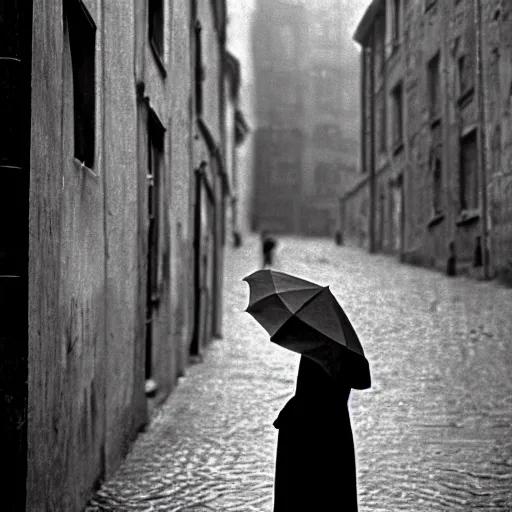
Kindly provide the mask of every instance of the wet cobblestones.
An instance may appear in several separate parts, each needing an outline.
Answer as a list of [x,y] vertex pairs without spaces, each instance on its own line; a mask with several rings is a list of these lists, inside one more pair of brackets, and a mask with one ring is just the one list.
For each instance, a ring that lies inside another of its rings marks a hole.
[[[351,411],[357,454],[360,507],[361,512],[512,511],[512,290],[463,278],[450,279],[429,270],[401,265],[389,257],[369,255],[354,249],[336,247],[331,241],[284,239],[276,267],[330,286],[353,322],[363,342],[372,369],[373,389],[352,394]],[[270,343],[265,332],[243,310],[247,304],[248,288],[240,279],[258,267],[257,239],[250,239],[241,250],[227,254],[225,339],[214,341],[203,363],[192,366],[166,404],[158,411],[148,431],[140,435],[129,457],[112,480],[105,484],[91,502],[86,512],[115,511],[216,512],[271,512],[276,432],[271,423],[292,392],[299,357]]]

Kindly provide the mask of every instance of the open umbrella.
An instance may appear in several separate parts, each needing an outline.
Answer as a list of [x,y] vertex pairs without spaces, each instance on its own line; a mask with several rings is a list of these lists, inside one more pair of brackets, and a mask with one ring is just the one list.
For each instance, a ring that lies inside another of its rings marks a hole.
[[246,311],[252,315],[270,335],[270,340],[283,347],[308,357],[320,364],[329,375],[335,380],[343,379],[356,389],[367,389],[371,384],[369,366],[359,339],[347,316],[327,286],[323,286],[277,271],[265,269],[257,271],[243,279],[249,284],[250,290],[249,304]]

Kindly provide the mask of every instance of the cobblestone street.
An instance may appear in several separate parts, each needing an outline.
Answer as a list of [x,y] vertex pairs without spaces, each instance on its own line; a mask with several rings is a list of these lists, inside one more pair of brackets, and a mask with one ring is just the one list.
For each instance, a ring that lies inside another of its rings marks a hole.
[[[451,279],[430,270],[402,265],[390,257],[367,254],[359,250],[335,246],[331,240],[285,238],[275,268],[330,286],[358,331],[372,369],[373,385],[369,391],[352,391],[350,405],[357,455],[360,508],[361,512],[512,511],[512,290],[462,277]],[[127,460],[112,480],[106,483],[92,501],[87,511],[162,511],[271,512],[276,432],[271,423],[293,392],[299,357],[272,344],[264,330],[245,312],[249,287],[240,279],[258,268],[259,261],[258,240],[252,237],[238,251],[227,250],[224,339],[213,341],[203,363],[191,366],[164,406],[157,412],[147,432],[141,434]]]

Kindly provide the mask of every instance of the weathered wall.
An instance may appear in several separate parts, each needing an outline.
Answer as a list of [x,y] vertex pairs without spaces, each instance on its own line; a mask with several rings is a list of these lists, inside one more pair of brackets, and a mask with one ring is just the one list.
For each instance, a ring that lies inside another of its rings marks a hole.
[[[195,16],[194,22],[199,21],[201,28],[202,64],[204,72],[202,83],[202,111],[199,115],[196,111],[197,99],[194,93],[191,103],[194,121],[192,129],[192,165],[194,176],[194,187],[191,191],[191,209],[194,228],[194,312],[191,351],[194,355],[201,352],[214,335],[220,335],[222,330],[221,319],[222,305],[221,294],[223,266],[223,247],[220,232],[223,210],[223,192],[221,172],[223,172],[223,140],[224,120],[222,114],[223,67],[222,60],[224,49],[220,42],[218,30],[222,24],[220,7],[223,1],[194,1]],[[219,9],[219,17],[216,21],[215,9]],[[195,40],[191,53],[195,57]],[[194,71],[196,63],[194,58],[192,64]]]
[[[74,158],[74,121],[73,74],[67,25],[63,20],[62,2],[34,1],[32,84],[31,185],[30,190],[29,393],[27,509],[31,510],[80,511],[96,485],[115,471],[148,414],[144,389],[148,232],[148,117],[155,115],[165,130],[158,215],[158,305],[155,310],[153,333],[153,376],[158,386],[157,400],[164,399],[186,367],[194,320],[191,309],[193,276],[194,169],[204,161],[209,164],[205,174],[214,187],[216,203],[200,220],[212,228],[199,256],[207,261],[208,302],[203,304],[211,322],[208,337],[212,334],[213,304],[220,319],[221,255],[219,232],[222,205],[219,166],[209,140],[194,126],[195,144],[192,140],[190,2],[166,4],[164,24],[165,50],[160,63],[148,45],[147,6],[137,2],[108,3],[101,0],[83,0],[96,25],[96,104],[94,165],[88,169]],[[213,9],[219,2],[199,2],[206,36],[205,118],[218,147],[222,148],[221,49]]]
[[497,274],[506,267],[511,268],[512,262],[511,250],[512,244],[512,98],[512,5],[508,2],[493,1],[483,3],[483,38],[484,42],[483,51],[484,75],[488,92],[486,96],[487,133],[487,146],[488,154],[487,163],[489,203],[489,211],[491,262]]
[[226,198],[228,203],[226,206],[226,217],[225,222],[226,230],[225,235],[227,244],[231,245],[233,239],[232,237],[233,231],[237,228],[234,224],[234,220],[236,216],[234,204],[232,200],[236,192],[237,183],[235,174],[236,170],[235,127],[235,113],[236,101],[231,92],[231,82],[227,73],[224,80],[225,108],[225,127],[224,131],[225,135],[225,163],[226,173],[230,189],[230,196]]
[[[104,158],[101,144],[97,144],[95,171],[100,177],[80,168],[73,158],[71,63],[67,35],[64,29],[61,3],[35,1],[34,5],[33,104],[33,119],[31,155],[29,305],[29,400],[27,509],[32,510],[79,510],[97,480],[105,475],[105,401],[107,366],[107,355],[104,332],[108,314],[105,309],[105,279]],[[91,15],[98,26],[98,46],[103,48],[100,4],[92,4]],[[97,142],[102,140],[103,124],[97,119]],[[104,92],[98,87],[97,102],[102,105]],[[102,62],[98,58],[97,67],[101,78]]]
[[172,2],[171,21],[170,64],[172,71],[170,78],[170,113],[169,117],[170,161],[171,176],[169,182],[169,205],[171,277],[171,343],[174,350],[173,359],[173,377],[181,375],[188,362],[188,355],[192,324],[192,289],[193,267],[191,263],[193,254],[193,220],[190,209],[190,201],[193,190],[193,176],[191,158],[191,84],[190,39],[188,35],[191,23],[190,2]]
[[140,318],[137,307],[138,275],[137,232],[138,210],[137,202],[136,117],[136,106],[133,77],[135,34],[134,8],[131,2],[115,4],[104,2],[102,13],[106,36],[103,49],[104,123],[103,141],[104,145],[105,214],[106,246],[106,295],[107,307],[106,330],[107,370],[106,467],[107,474],[116,468],[126,453],[136,431],[132,421],[132,400],[134,387],[141,388],[141,382],[134,382],[134,366],[143,362],[135,359],[135,346],[142,341],[136,334]]

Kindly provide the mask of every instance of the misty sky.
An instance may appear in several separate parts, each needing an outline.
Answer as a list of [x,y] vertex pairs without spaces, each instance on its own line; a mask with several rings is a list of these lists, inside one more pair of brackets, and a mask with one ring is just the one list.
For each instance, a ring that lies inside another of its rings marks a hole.
[[[252,99],[254,95],[253,84],[253,75],[251,49],[251,21],[257,0],[228,0],[228,49],[240,60],[242,68],[242,105],[248,118],[252,118]],[[346,10],[345,29],[342,38],[349,44],[354,44],[354,49],[357,45],[352,40],[352,36],[364,12],[372,0],[339,0]],[[325,0],[305,0],[308,5],[322,4]]]

